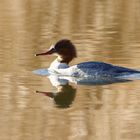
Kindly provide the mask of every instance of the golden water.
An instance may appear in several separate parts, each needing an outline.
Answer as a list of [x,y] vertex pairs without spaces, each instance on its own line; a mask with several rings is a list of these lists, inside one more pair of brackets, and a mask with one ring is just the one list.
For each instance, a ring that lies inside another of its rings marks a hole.
[[[68,87],[53,87],[47,77],[38,76],[33,74],[32,70],[40,68],[48,67],[54,56],[44,57],[45,58],[33,57],[35,53],[45,50],[53,43],[60,39],[65,38],[71,39],[77,47],[78,53],[78,58],[73,61],[71,65],[81,62],[94,60],[101,61],[131,68],[140,69],[140,0],[118,0],[116,1],[108,0],[25,0],[2,0],[0,4],[0,87],[1,91],[0,96],[0,139],[3,140],[89,140],[140,140],[140,80],[130,82],[99,86],[91,86],[70,84]],[[65,100],[68,106],[60,105],[62,102],[54,98],[54,99],[35,92],[37,90],[62,93]]]

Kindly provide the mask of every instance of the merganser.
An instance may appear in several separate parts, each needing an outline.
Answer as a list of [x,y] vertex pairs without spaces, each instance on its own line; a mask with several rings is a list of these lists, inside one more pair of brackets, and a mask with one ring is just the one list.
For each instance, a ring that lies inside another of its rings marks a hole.
[[47,52],[35,54],[37,55],[35,56],[46,55],[56,54],[57,56],[57,57],[51,64],[48,70],[49,72],[50,73],[67,76],[78,77],[118,77],[126,75],[134,74],[139,73],[140,75],[140,71],[123,67],[118,66],[114,66],[114,65],[102,62],[93,61],[87,62],[83,62],[73,66],[69,66],[69,63],[76,57],[77,57],[76,49],[74,45],[70,40],[66,39],[62,39],[55,43],[57,44],[51,46],[49,50]]

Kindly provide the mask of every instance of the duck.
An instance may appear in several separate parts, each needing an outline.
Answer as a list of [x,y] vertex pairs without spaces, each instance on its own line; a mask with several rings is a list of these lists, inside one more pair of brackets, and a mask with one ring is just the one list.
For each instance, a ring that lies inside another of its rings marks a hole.
[[139,73],[140,75],[140,71],[134,69],[118,66],[111,64],[103,62],[96,61],[92,61],[82,62],[72,66],[69,66],[69,64],[73,59],[77,57],[77,53],[75,45],[68,39],[62,39],[58,41],[53,45],[46,51],[41,53],[38,53],[34,56],[48,56],[53,54],[56,55],[56,59],[51,63],[48,69],[48,70],[50,74],[54,74],[66,76],[77,77],[114,77],[118,77],[126,75],[136,74]]

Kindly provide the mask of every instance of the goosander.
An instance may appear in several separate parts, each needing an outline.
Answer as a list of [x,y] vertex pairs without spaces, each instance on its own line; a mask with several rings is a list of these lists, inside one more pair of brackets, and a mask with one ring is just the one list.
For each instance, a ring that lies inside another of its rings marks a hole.
[[140,71],[123,67],[117,66],[110,64],[102,62],[92,61],[79,63],[79,64],[71,66],[69,66],[69,63],[76,57],[77,57],[76,49],[74,45],[70,40],[66,39],[62,39],[55,43],[57,44],[51,46],[50,48],[47,52],[41,53],[36,54],[36,56],[46,55],[50,55],[53,54],[57,55],[57,58],[53,61],[48,69],[49,73],[54,74],[62,75],[66,76],[79,77],[119,77],[125,75],[135,74],[138,73],[140,74]]

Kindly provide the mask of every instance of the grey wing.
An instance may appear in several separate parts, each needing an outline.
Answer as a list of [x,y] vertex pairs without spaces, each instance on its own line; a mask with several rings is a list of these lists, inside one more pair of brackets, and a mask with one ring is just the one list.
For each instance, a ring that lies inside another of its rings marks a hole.
[[78,68],[81,69],[85,69],[83,68],[88,69],[90,69],[98,71],[98,70],[101,71],[107,71],[113,68],[114,66],[113,65],[102,62],[94,62],[90,61],[92,62],[84,62],[77,65]]
[[128,74],[133,73],[140,73],[140,71],[135,70],[123,67],[117,66],[112,65],[107,63],[101,62],[94,62],[90,61],[92,62],[84,62],[77,65],[78,68],[81,69],[86,69],[84,70],[89,69],[87,68],[94,70],[92,71],[104,72],[119,73],[117,74],[122,73],[130,73]]

